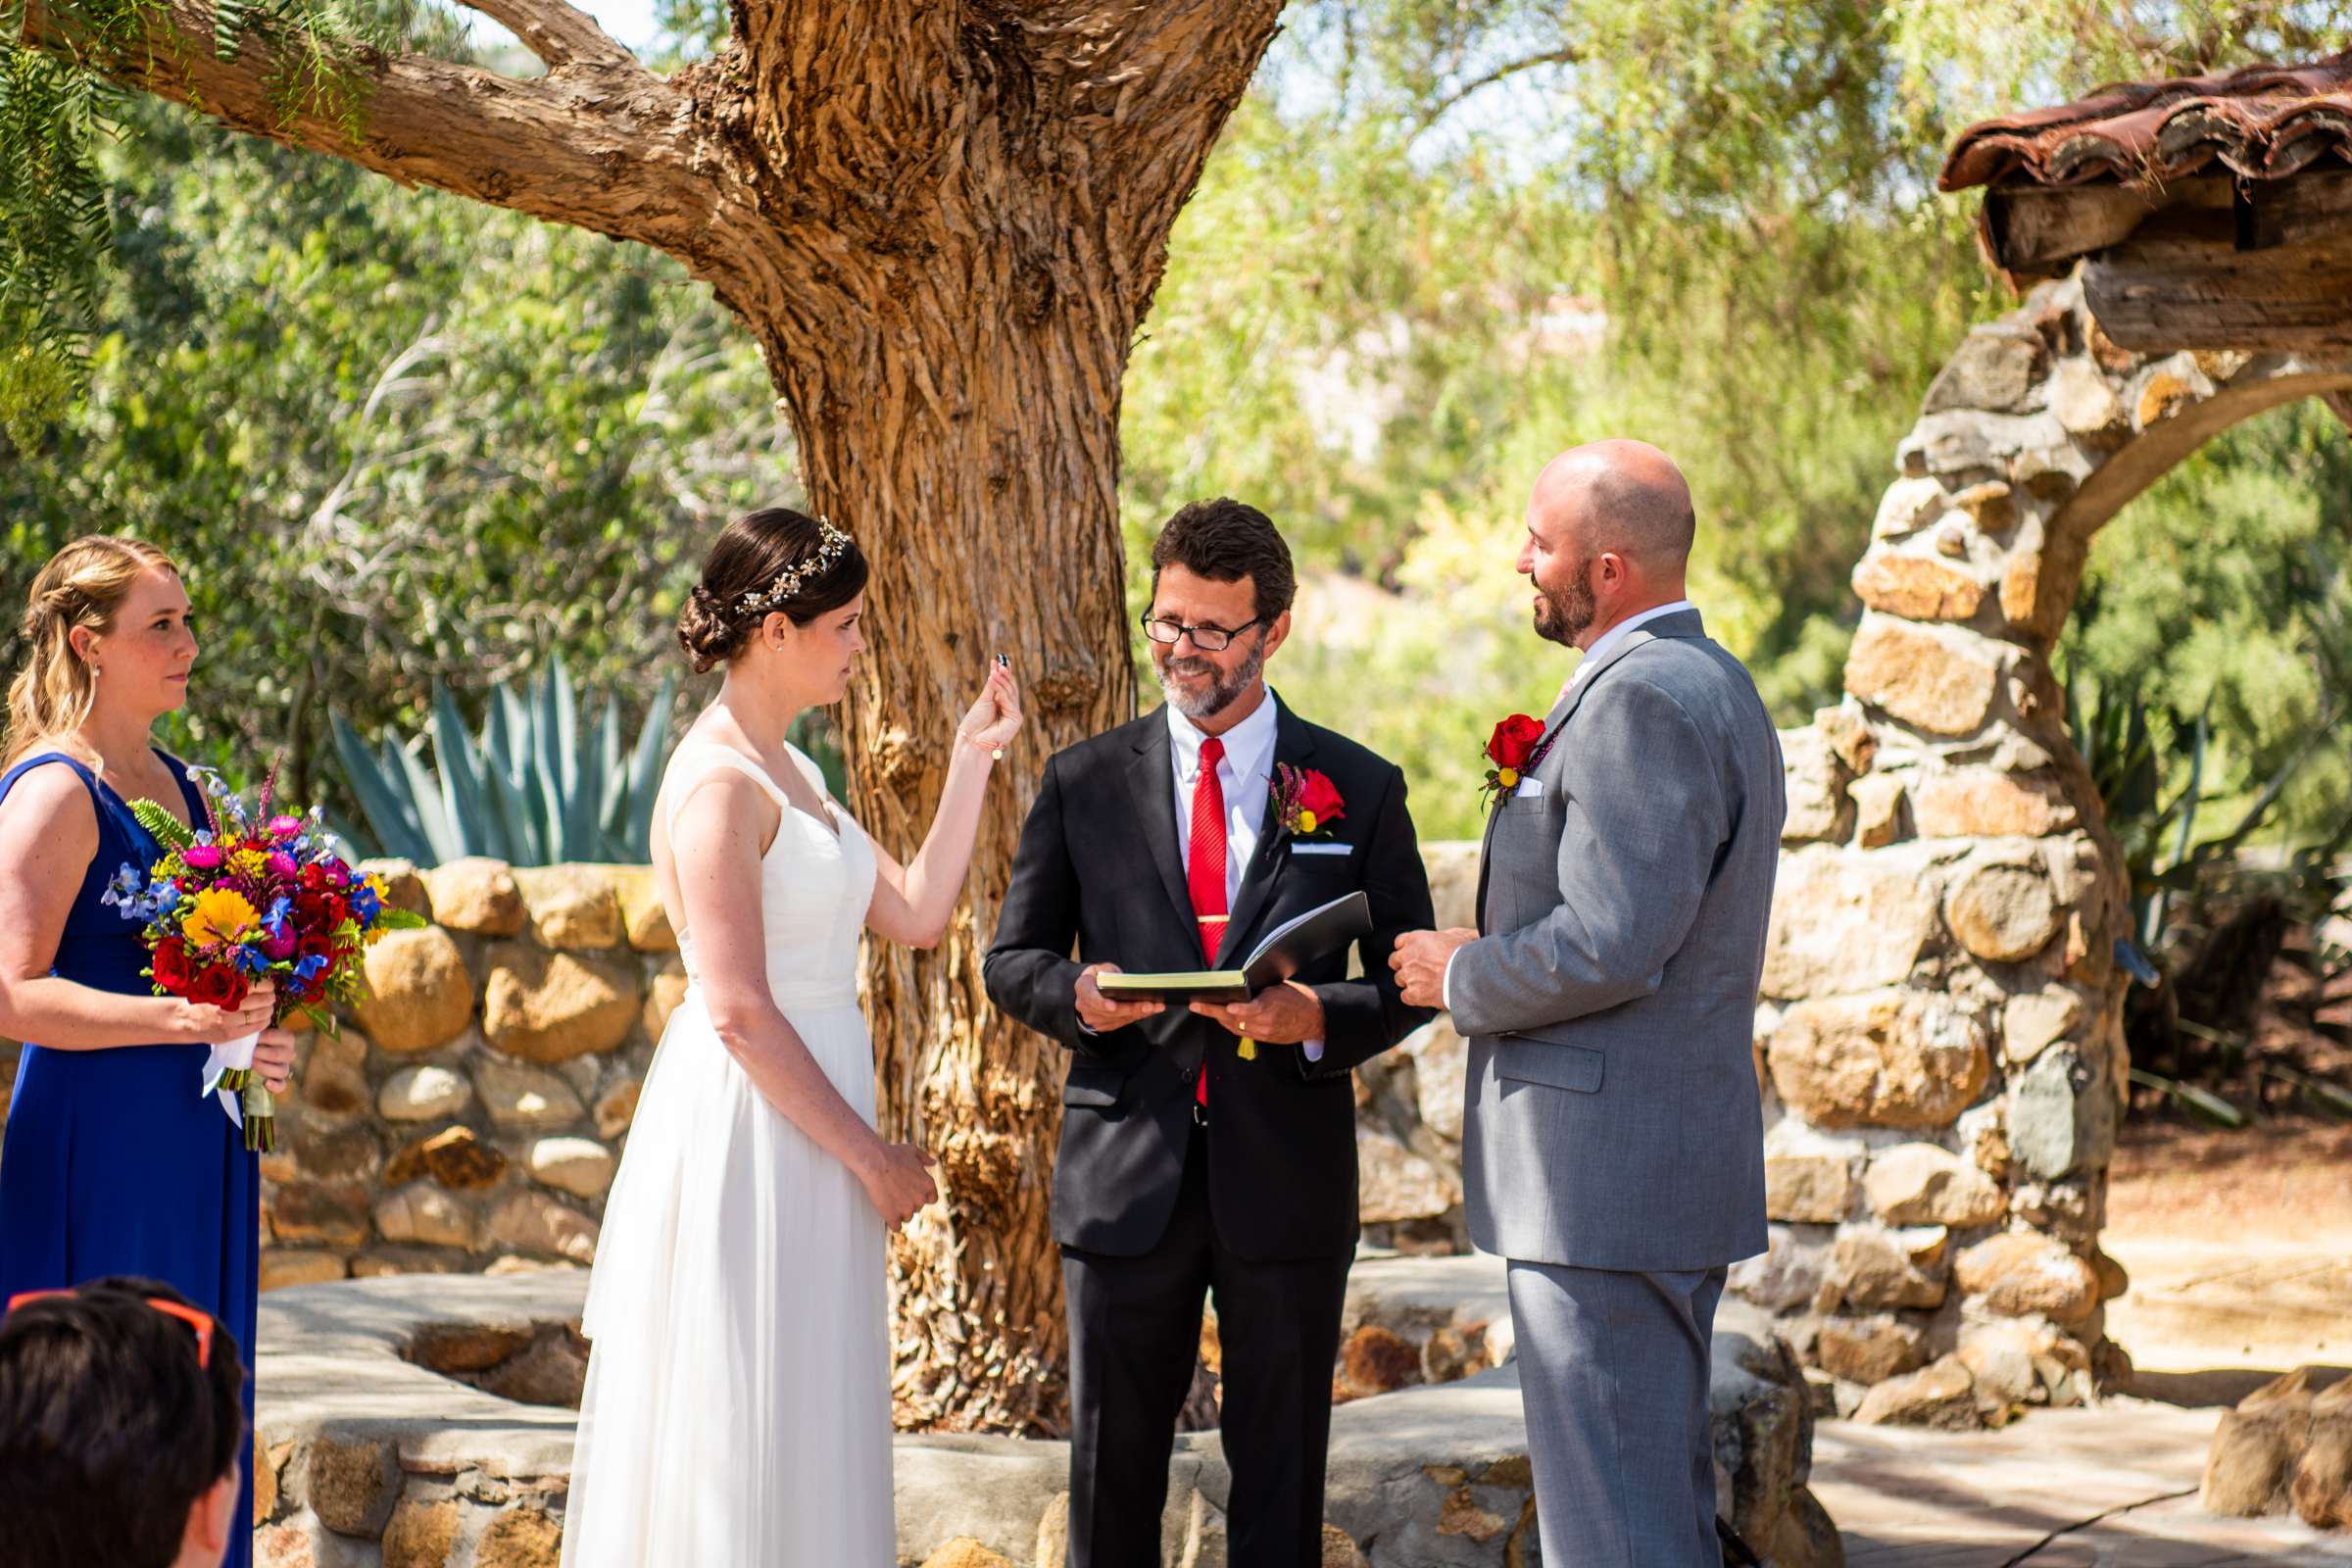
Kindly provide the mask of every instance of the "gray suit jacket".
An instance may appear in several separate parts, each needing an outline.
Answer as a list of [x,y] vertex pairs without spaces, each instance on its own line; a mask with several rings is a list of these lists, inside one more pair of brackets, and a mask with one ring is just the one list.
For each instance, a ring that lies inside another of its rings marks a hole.
[[1690,611],[1636,630],[1582,678],[1550,714],[1551,746],[1532,771],[1542,793],[1504,798],[1491,813],[1482,862],[1479,940],[1458,951],[1446,983],[1453,1021],[1470,1044],[1464,1160],[1470,1235],[1480,1249],[1515,1259],[1590,1268],[1657,1271],[1712,1268],[1766,1250],[1761,1113],[1750,1042],[1786,803],[1779,741],[1748,674]]

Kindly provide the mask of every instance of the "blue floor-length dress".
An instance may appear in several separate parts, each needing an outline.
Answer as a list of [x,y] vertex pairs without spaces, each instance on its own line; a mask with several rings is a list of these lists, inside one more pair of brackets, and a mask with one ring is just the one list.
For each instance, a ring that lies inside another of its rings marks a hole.
[[[138,1275],[164,1280],[233,1331],[250,1369],[255,1357],[259,1213],[258,1163],[216,1098],[199,1094],[208,1049],[202,1044],[153,1044],[95,1050],[52,1050],[24,1045],[0,1152],[0,1302],[18,1292],[72,1286],[105,1275]],[[152,995],[138,925],[100,901],[104,888],[122,864],[150,867],[162,851],[122,799],[74,759],[52,753],[27,759],[0,777],[0,801],[33,766],[66,765],[82,781],[95,808],[100,838],[58,945],[52,972],[95,989],[139,996]],[[249,1464],[225,1568],[246,1568],[251,1559],[252,1480]],[[195,821],[205,806],[181,765],[166,757]],[[244,1395],[249,1430],[255,1405],[250,1377]]]

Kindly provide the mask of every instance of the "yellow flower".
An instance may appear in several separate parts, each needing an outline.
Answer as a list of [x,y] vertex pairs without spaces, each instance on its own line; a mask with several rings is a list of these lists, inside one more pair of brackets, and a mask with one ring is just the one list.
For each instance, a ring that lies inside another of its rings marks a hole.
[[236,943],[252,933],[259,925],[259,913],[242,895],[228,889],[210,889],[195,894],[192,911],[182,920],[182,934],[189,943],[200,947]]
[[1514,788],[1519,781],[1520,775],[1516,769],[1505,767],[1498,770],[1497,777],[1497,783],[1504,789]]
[[1298,813],[1298,831],[1302,834],[1312,834],[1317,828],[1317,818],[1312,810],[1302,810]]
[[267,874],[266,859],[261,853],[249,850],[235,853],[229,858],[229,870],[231,874],[253,880],[259,880]]

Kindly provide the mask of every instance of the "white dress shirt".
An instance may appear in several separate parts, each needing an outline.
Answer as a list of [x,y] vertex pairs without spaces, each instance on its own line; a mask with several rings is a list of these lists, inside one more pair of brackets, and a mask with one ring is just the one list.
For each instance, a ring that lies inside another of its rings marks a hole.
[[[1565,700],[1586,677],[1588,672],[1598,668],[1601,662],[1635,631],[1649,622],[1669,615],[1697,609],[1689,599],[1683,598],[1634,614],[1610,627],[1587,651],[1569,679],[1562,687],[1554,706]],[[1442,981],[1442,1002],[1450,1011],[1450,973],[1458,950],[1449,957]],[[1492,808],[1500,809],[1500,802],[1495,802]]]
[[[1277,708],[1270,691],[1256,709],[1221,737],[1226,751],[1217,767],[1227,822],[1226,898],[1230,909],[1263,830],[1271,784],[1277,739]],[[1165,710],[1170,734],[1178,858],[1189,870],[1192,805],[1199,777],[1202,746],[1209,737],[1171,704]]]
[[[1226,901],[1230,910],[1265,827],[1278,735],[1276,701],[1269,690],[1255,710],[1221,736],[1225,750],[1217,769],[1226,816]],[[1179,862],[1189,867],[1192,803],[1199,778],[1202,746],[1209,736],[1170,703],[1165,710],[1169,731]],[[1325,1043],[1320,1038],[1302,1043],[1308,1061],[1320,1060]],[[1217,962],[1230,966],[1243,956],[1221,947]]]

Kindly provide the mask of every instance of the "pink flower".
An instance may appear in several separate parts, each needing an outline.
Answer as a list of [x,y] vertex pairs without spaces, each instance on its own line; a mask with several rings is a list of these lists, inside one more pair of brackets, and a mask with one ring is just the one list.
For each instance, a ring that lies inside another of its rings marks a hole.
[[265,862],[272,876],[290,879],[297,875],[298,867],[293,858],[282,851],[274,851],[268,856]]
[[349,867],[338,858],[330,858],[324,864],[325,874],[330,886],[340,888],[350,886],[352,879],[352,873]]
[[301,818],[288,814],[280,814],[270,818],[267,824],[267,832],[274,839],[291,839],[302,835],[303,825]]
[[219,869],[224,862],[224,853],[219,845],[193,845],[183,851],[181,857],[185,864],[193,870],[207,871]]
[[291,958],[299,948],[301,938],[290,922],[283,922],[276,934],[266,936],[261,945],[264,956],[273,962]]

